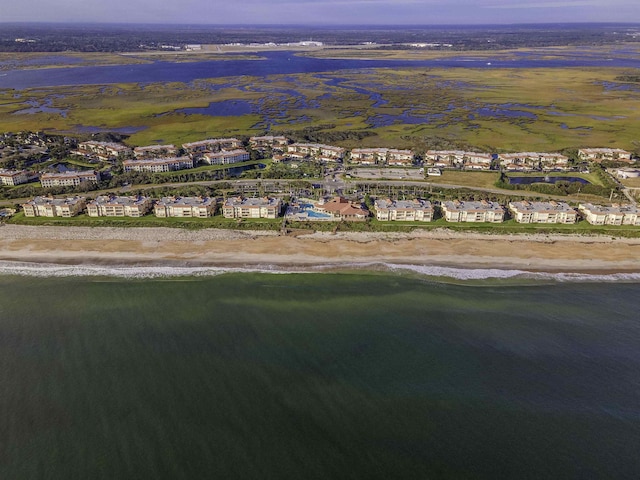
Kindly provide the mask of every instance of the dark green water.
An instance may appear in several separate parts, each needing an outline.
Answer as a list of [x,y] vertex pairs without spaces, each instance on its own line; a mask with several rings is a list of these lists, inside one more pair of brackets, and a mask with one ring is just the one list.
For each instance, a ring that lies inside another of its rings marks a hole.
[[332,274],[312,275],[229,274],[216,277],[126,280],[118,279],[0,277],[0,479],[74,479],[325,478],[640,479],[640,284],[565,284],[526,286],[456,286],[391,275]]

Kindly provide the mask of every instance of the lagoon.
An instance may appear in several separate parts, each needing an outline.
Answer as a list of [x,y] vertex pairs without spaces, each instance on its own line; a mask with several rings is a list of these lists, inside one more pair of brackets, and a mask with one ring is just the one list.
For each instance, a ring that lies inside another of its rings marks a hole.
[[628,58],[622,55],[582,56],[577,55],[571,58],[559,57],[552,59],[542,59],[532,55],[520,55],[515,58],[506,60],[493,58],[490,53],[484,52],[480,55],[467,57],[454,57],[429,60],[379,60],[323,59],[300,55],[290,52],[262,52],[263,60],[243,60],[184,62],[177,63],[158,61],[152,63],[108,66],[81,66],[40,69],[17,69],[4,71],[0,79],[0,88],[10,88],[19,90],[29,88],[74,85],[129,83],[183,82],[188,83],[198,79],[243,76],[252,76],[263,77],[268,75],[331,72],[367,68],[399,68],[420,67],[443,68],[478,68],[482,69],[513,68],[618,67],[640,68],[640,59]]

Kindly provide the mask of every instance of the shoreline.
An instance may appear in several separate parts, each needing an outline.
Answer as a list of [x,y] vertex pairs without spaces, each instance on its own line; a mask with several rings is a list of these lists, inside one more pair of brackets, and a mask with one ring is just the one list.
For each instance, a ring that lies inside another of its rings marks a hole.
[[77,267],[188,269],[239,269],[277,271],[290,271],[363,269],[369,266],[396,266],[401,269],[448,269],[515,271],[533,273],[599,275],[640,274],[640,239],[599,236],[525,234],[521,235],[491,235],[440,230],[405,233],[318,232],[296,236],[282,236],[278,232],[211,229],[193,231],[169,228],[60,227],[27,226],[6,224],[0,228],[0,261],[38,266],[51,265]]

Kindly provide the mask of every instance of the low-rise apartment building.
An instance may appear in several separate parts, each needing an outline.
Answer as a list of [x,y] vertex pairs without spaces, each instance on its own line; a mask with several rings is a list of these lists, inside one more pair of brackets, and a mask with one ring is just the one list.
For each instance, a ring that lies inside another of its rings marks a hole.
[[182,146],[186,153],[190,155],[198,155],[208,151],[215,152],[222,150],[230,150],[242,147],[242,142],[235,138],[222,138],[218,139],[209,139],[183,144]]
[[388,149],[384,148],[357,148],[351,150],[350,158],[350,162],[356,164],[369,165],[373,165],[385,162],[387,157]]
[[598,163],[604,161],[614,161],[631,162],[631,153],[622,149],[614,148],[586,148],[578,150],[578,156],[580,160],[597,162]]
[[59,187],[77,186],[83,183],[96,183],[100,180],[100,176],[99,172],[93,171],[76,171],[78,172],[70,171],[69,172],[51,173],[45,173],[41,175],[40,179],[42,186],[46,188]]
[[481,201],[462,201],[456,200],[450,201],[442,202],[441,207],[445,220],[449,222],[484,222],[499,223],[504,221],[505,209],[497,203],[485,200]]
[[521,202],[509,202],[509,208],[513,217],[518,223],[537,223],[560,224],[574,224],[578,219],[578,212],[566,203],[553,201],[541,202],[519,201]]
[[152,206],[152,202],[150,198],[142,196],[125,196],[105,195],[96,197],[94,200],[88,202],[86,206],[88,215],[92,217],[140,217],[148,213]]
[[158,158],[175,158],[178,154],[178,148],[174,145],[171,144],[167,145],[157,145],[143,146],[135,147],[133,151],[135,157],[139,159]]
[[147,172],[156,173],[180,170],[193,168],[194,162],[192,158],[188,157],[179,157],[177,158],[165,158],[155,159],[133,160],[125,160],[123,163],[124,171],[129,172],[133,171],[138,172]]
[[285,151],[289,141],[287,137],[281,136],[255,136],[249,138],[249,144],[253,149],[258,150],[263,150],[269,148],[279,151]]
[[616,204],[609,206],[596,205],[589,203],[580,204],[578,208],[587,222],[593,225],[640,225],[640,217],[638,209],[635,205],[627,204]]
[[415,156],[413,151],[411,150],[387,149],[387,163],[391,166],[412,166]]
[[341,147],[311,143],[295,143],[287,146],[287,152],[291,154],[297,153],[298,154],[303,154],[307,156],[314,156],[324,161],[338,161],[343,158],[346,150]]
[[178,197],[173,196],[169,197],[164,197],[155,203],[154,212],[157,217],[174,217],[185,218],[189,217],[202,218],[210,217],[215,214],[216,200],[208,197]]
[[85,197],[79,197],[79,196],[63,198],[58,198],[38,196],[32,200],[22,205],[25,216],[30,217],[73,217],[84,210],[86,203]]
[[250,153],[243,149],[237,149],[232,151],[222,150],[218,152],[207,152],[202,155],[202,160],[206,163],[213,165],[219,165],[236,163],[250,160]]
[[428,150],[425,154],[424,158],[425,162],[428,166],[433,166],[443,168],[462,167],[474,170],[489,170],[491,166],[492,158],[491,154],[458,150]]
[[27,183],[29,179],[29,175],[26,171],[10,170],[4,169],[0,169],[0,185],[14,186],[20,184]]
[[240,197],[233,197],[226,200],[223,207],[223,215],[227,218],[267,218],[274,219],[278,217],[282,209],[282,203],[280,199],[271,197],[250,198]]
[[76,151],[72,152],[80,155],[90,157],[94,156],[106,161],[107,160],[124,157],[132,152],[131,148],[118,143],[110,142],[87,141],[85,142],[80,142]]
[[419,199],[413,200],[399,200],[381,199],[375,201],[376,218],[380,221],[432,221],[434,210],[431,202]]

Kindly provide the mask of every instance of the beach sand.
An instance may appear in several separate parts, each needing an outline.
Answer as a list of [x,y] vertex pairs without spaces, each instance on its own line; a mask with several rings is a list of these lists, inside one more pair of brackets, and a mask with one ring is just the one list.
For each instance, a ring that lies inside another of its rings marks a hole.
[[380,263],[471,268],[517,269],[526,271],[615,273],[640,272],[640,240],[597,236],[557,235],[489,235],[449,231],[445,229],[430,231],[417,230],[412,233],[314,233],[295,237],[282,236],[275,232],[222,230],[212,229],[193,231],[169,228],[130,228],[22,226],[6,224],[0,227],[0,260],[77,265],[151,265],[248,267],[255,266],[305,267],[334,265],[338,267]]

